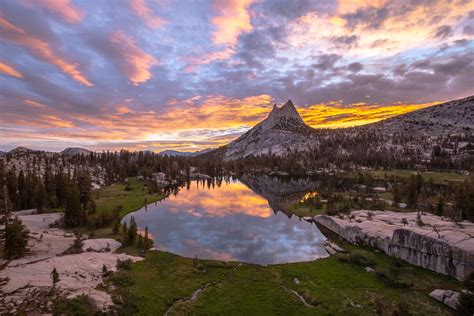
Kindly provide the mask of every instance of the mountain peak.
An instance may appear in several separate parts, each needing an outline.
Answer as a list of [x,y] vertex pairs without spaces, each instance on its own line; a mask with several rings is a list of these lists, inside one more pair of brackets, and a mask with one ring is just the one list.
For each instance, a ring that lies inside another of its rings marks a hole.
[[298,123],[304,123],[302,119],[291,100],[288,100],[283,106],[279,107],[275,104],[273,108],[268,117],[268,120],[274,123],[278,123],[282,119],[287,119],[294,120]]
[[267,118],[252,128],[228,145],[225,152],[225,159],[234,159],[251,155],[256,156],[268,154],[273,154],[279,156],[285,155],[290,151],[302,151],[309,150],[307,143],[309,138],[313,137],[313,129],[304,123],[291,100],[288,100],[284,105],[280,106],[275,105]]

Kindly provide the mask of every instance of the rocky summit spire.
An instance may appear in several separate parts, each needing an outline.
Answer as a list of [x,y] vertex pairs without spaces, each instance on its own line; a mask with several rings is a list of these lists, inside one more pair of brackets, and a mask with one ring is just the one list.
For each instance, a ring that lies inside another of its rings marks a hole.
[[283,118],[297,121],[299,123],[303,123],[301,116],[300,116],[291,100],[288,100],[283,106],[279,107],[275,105],[269,115],[268,120],[275,122],[275,121],[279,121]]

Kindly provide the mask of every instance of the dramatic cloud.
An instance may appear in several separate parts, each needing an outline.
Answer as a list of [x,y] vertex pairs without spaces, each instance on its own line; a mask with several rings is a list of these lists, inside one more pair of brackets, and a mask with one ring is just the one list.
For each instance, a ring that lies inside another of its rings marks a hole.
[[365,124],[441,102],[474,94],[472,80],[474,73],[474,2],[440,0],[418,1],[360,0],[293,0],[215,0],[189,1],[127,0],[114,2],[113,8],[108,1],[37,0],[3,0],[0,12],[0,151],[20,145],[37,148],[60,150],[66,146],[85,146],[97,150],[123,148],[160,151],[166,149],[193,150],[220,146],[236,138],[267,115],[273,104],[292,99],[306,122],[314,127],[342,127]]
[[115,56],[115,59],[121,72],[128,77],[129,81],[135,85],[142,83],[150,79],[152,75],[150,70],[152,66],[158,64],[158,60],[153,56],[145,52],[138,46],[136,44],[133,38],[129,35],[122,31],[117,31],[112,33],[109,39],[111,46],[110,48]]
[[23,75],[13,67],[9,65],[6,63],[0,61],[0,72],[18,78],[23,78]]
[[31,54],[46,62],[56,66],[64,73],[68,75],[73,79],[82,84],[88,86],[94,86],[82,73],[78,68],[77,63],[72,62],[63,57],[55,51],[51,44],[33,34],[28,33],[28,31],[16,25],[0,15],[0,28],[2,35],[2,39],[8,42],[25,47]]
[[237,44],[237,40],[239,35],[244,32],[248,32],[252,30],[248,8],[255,0],[215,0],[213,7],[217,14],[212,20],[212,22],[217,29],[213,35],[213,43],[234,46]]
[[142,18],[144,23],[150,28],[154,29],[163,26],[166,22],[165,20],[159,17],[154,15],[152,10],[147,4],[147,0],[131,0],[130,4],[134,12],[141,18]]
[[71,23],[75,23],[80,22],[84,15],[84,11],[72,4],[70,0],[19,0],[25,5],[31,7],[41,7],[57,15],[67,22]]

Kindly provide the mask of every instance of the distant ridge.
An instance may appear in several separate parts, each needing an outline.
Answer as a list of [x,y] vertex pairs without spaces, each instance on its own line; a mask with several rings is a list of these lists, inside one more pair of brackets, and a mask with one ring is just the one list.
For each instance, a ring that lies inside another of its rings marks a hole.
[[455,100],[425,108],[397,116],[371,124],[389,133],[402,133],[416,135],[422,134],[428,136],[451,135],[463,133],[470,131],[474,131],[474,95],[461,99]]
[[83,155],[87,155],[91,153],[91,151],[87,149],[78,147],[71,147],[63,150],[61,153],[66,156]]
[[214,150],[216,148],[208,148],[206,149],[194,152],[184,152],[172,150],[166,150],[158,153],[159,155],[174,156],[181,156],[192,157],[204,154]]
[[40,151],[29,149],[31,148],[21,147],[17,147],[7,152],[7,154],[13,155],[16,156],[26,155],[31,153],[38,152]]

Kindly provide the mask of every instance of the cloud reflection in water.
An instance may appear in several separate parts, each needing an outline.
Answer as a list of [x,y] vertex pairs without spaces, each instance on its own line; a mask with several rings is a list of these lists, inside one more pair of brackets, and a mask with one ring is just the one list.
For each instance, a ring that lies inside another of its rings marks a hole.
[[274,214],[267,201],[240,182],[234,181],[214,188],[198,187],[196,182],[191,183],[189,190],[183,189],[175,196],[171,196],[156,205],[149,205],[147,210],[143,209],[128,215],[125,219],[129,222],[129,217],[133,215],[141,229],[147,226],[154,240],[154,246],[160,250],[167,251],[187,257],[195,257],[228,261],[233,260],[258,264],[270,264],[313,260],[327,255],[322,243],[325,238],[315,226],[296,217],[289,218],[281,213]]

